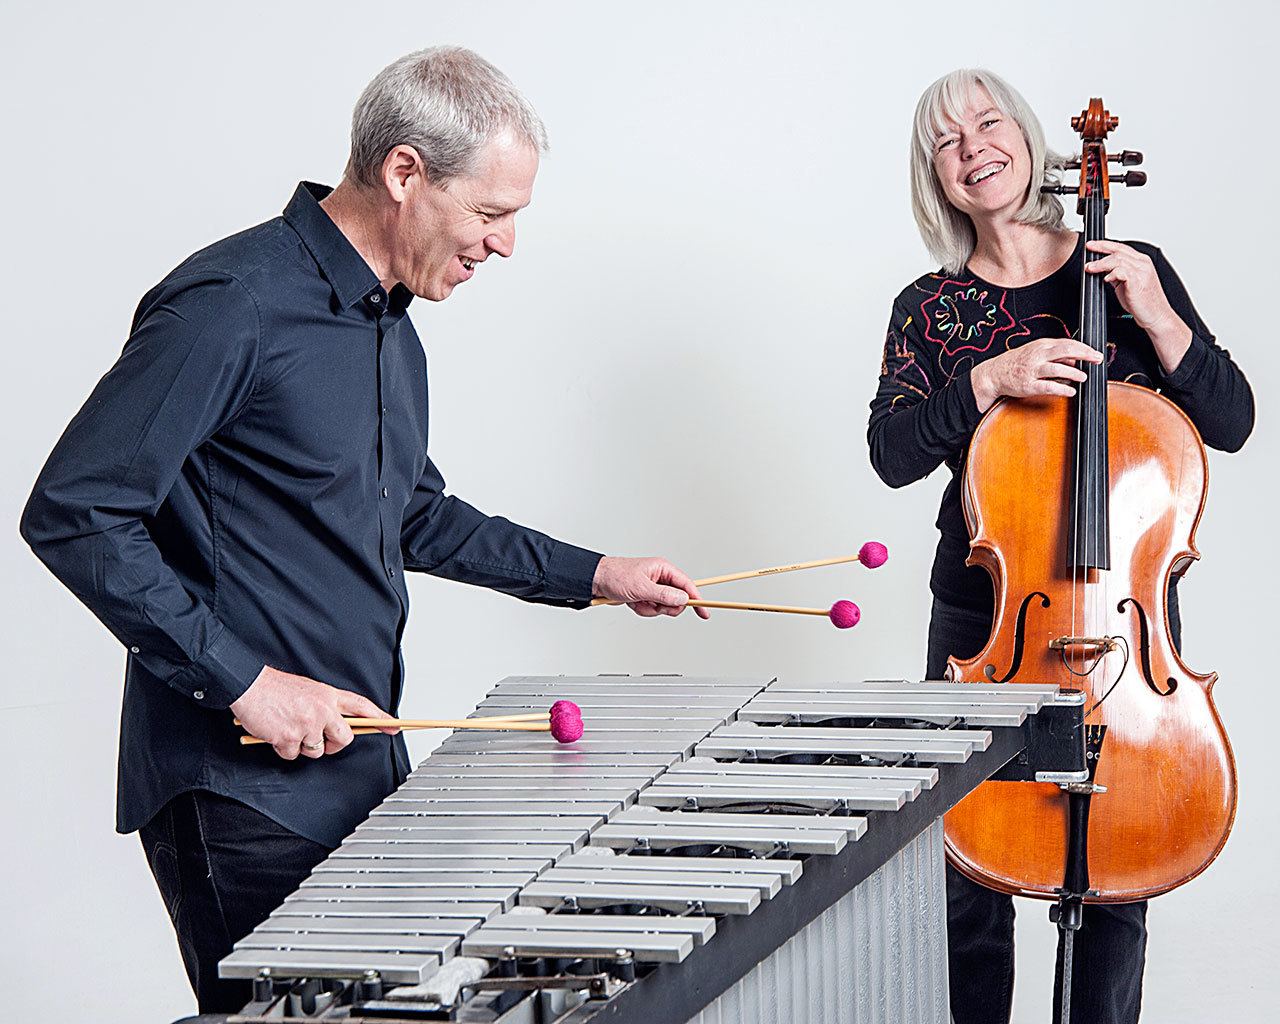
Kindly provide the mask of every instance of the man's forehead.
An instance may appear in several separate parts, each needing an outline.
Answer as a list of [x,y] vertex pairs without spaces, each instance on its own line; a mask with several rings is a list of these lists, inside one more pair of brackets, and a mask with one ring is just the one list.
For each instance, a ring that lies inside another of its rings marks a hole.
[[474,197],[498,204],[504,209],[519,209],[529,204],[539,163],[539,155],[534,147],[508,133],[503,133],[487,142],[481,152],[476,171],[465,179]]

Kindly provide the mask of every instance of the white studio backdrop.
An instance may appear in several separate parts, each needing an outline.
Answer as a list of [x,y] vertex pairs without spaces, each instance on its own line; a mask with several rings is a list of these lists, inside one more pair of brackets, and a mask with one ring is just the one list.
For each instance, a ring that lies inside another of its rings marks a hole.
[[[471,46],[504,69],[542,112],[553,140],[511,261],[492,260],[447,303],[411,308],[431,361],[433,454],[454,490],[481,507],[614,554],[665,554],[696,575],[836,555],[875,537],[890,545],[891,562],[872,575],[852,566],[733,585],[722,596],[812,605],[851,596],[865,613],[857,630],[837,633],[818,620],[734,615],[645,622],[617,608],[563,613],[429,578],[413,579],[405,715],[461,715],[508,673],[672,672],[813,678],[918,677],[923,669],[934,517],[945,473],[895,493],[869,469],[864,430],[892,297],[930,265],[910,216],[905,152],[913,104],[928,82],[958,65],[991,66],[1023,90],[1059,150],[1073,146],[1067,118],[1098,93],[1122,120],[1113,145],[1145,151],[1150,185],[1116,196],[1110,234],[1160,243],[1259,393],[1259,427],[1240,456],[1211,455],[1212,489],[1198,542],[1204,555],[1182,588],[1188,663],[1222,674],[1216,697],[1236,750],[1242,792],[1235,832],[1218,862],[1196,882],[1152,904],[1144,1021],[1268,1021],[1276,987],[1276,710],[1271,677],[1277,434],[1268,385],[1280,373],[1270,312],[1275,244],[1274,6],[1258,2],[1122,4],[1098,10],[1025,3],[876,5],[723,3],[406,5],[5,3],[0,37],[6,302],[0,551],[8,664],[0,700],[5,775],[0,900],[0,1018],[66,1022],[166,1022],[193,1010],[174,940],[136,839],[113,834],[114,766],[123,656],[119,646],[34,559],[16,535],[18,513],[48,449],[120,350],[137,298],[194,249],[280,212],[298,179],[334,182],[344,165],[350,108],[367,79],[400,53],[446,41]],[[1043,903],[1021,903],[1015,1021],[1047,1020],[1055,939]],[[431,732],[410,741],[419,759],[442,737]]]

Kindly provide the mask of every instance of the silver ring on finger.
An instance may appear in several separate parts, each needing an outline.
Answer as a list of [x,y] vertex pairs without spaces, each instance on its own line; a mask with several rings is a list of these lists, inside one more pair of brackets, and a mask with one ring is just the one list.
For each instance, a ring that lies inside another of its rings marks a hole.
[[301,745],[303,749],[312,751],[323,750],[325,744],[323,740],[313,743],[303,742]]

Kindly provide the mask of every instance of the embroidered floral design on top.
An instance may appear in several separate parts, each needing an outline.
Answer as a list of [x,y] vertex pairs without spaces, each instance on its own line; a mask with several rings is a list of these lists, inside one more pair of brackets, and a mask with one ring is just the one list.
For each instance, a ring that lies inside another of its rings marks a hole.
[[940,346],[947,356],[966,351],[987,352],[997,337],[1016,327],[1015,320],[1005,307],[1006,292],[1002,291],[995,298],[987,288],[973,281],[962,282],[946,279],[920,304],[926,339]]
[[919,399],[927,398],[933,392],[927,371],[918,362],[915,354],[907,345],[905,334],[914,319],[909,316],[901,328],[901,334],[890,326],[882,358],[881,377],[889,377],[903,393],[894,397],[892,404],[895,409],[899,402],[911,395]]

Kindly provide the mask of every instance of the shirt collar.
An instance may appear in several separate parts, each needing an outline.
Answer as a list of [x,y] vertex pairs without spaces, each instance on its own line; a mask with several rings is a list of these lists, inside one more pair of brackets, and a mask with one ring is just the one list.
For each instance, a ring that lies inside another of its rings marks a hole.
[[[300,182],[283,213],[285,220],[297,233],[315,260],[321,272],[329,283],[343,308],[350,308],[366,299],[380,284],[379,279],[363,258],[319,204],[332,191],[331,187],[309,182]],[[392,290],[390,298],[393,309],[406,308],[412,296],[408,289],[398,284]]]

